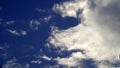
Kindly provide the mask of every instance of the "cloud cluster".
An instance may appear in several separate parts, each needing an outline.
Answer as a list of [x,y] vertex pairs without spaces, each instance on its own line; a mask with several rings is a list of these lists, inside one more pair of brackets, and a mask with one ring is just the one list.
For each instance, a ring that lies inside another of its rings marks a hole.
[[3,68],[29,68],[29,64],[21,64],[17,63],[17,59],[15,58],[12,59],[6,62],[6,64],[4,64]]
[[[72,27],[66,30],[60,30],[56,28],[52,29],[52,34],[49,38],[49,43],[53,45],[55,47],[60,47],[67,51],[79,49],[81,50],[81,49],[85,51],[85,53],[81,53],[75,52],[76,56],[75,57],[80,59],[76,60],[72,54],[70,57],[61,58],[57,59],[59,65],[67,65],[68,67],[77,66],[76,62],[77,63],[84,58],[88,59],[89,58],[94,59],[98,68],[114,68],[118,66],[115,66],[116,62],[120,62],[119,58],[118,60],[119,53],[120,55],[119,49],[120,51],[120,39],[119,34],[120,36],[120,29],[119,31],[120,25],[120,13],[119,15],[120,9],[120,1],[118,0],[75,0],[73,1],[64,2],[61,4],[56,4],[53,8],[54,11],[57,12],[59,11],[60,15],[64,17],[69,16],[79,18],[81,21],[81,23],[74,27]],[[84,10],[79,14],[78,15],[79,10]],[[68,61],[68,63],[62,63],[66,61]]]
[[84,0],[77,0],[75,1],[65,2],[61,5],[62,4],[56,4],[53,8],[54,11],[58,13],[61,13],[62,17],[69,16],[73,17],[77,17],[77,12],[78,12],[82,9],[83,9],[86,3],[85,4]]

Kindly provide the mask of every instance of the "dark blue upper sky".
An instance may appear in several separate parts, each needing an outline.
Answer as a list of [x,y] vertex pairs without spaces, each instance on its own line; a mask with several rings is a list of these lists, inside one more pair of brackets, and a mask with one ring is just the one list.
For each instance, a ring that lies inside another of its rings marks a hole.
[[35,11],[36,13],[35,8],[46,9],[51,9],[55,3],[57,3],[61,1],[59,0],[0,0],[0,6],[2,9],[2,11],[0,11],[0,17],[7,19],[11,19],[9,18],[14,19],[26,19],[34,17],[36,14],[35,15]]

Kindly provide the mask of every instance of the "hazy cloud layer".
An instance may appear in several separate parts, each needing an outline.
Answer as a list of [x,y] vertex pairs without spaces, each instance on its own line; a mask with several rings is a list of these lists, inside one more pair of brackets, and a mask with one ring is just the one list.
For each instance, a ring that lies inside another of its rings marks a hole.
[[[52,29],[52,34],[48,39],[50,43],[51,44],[56,47],[60,47],[64,50],[69,50],[67,51],[78,49],[86,51],[84,53],[80,53],[76,52],[74,53],[76,56],[71,55],[71,56],[64,58],[60,58],[56,59],[60,65],[67,65],[68,67],[83,66],[75,63],[81,62],[80,61],[84,58],[88,59],[90,58],[95,60],[95,66],[96,64],[98,68],[113,68],[118,67],[117,62],[120,62],[119,58],[118,60],[119,53],[120,55],[119,49],[120,51],[120,39],[119,34],[120,36],[120,29],[119,31],[120,25],[120,13],[119,15],[120,9],[120,1],[118,0],[73,0],[75,1],[71,1],[65,2],[61,4],[56,4],[53,8],[54,11],[59,13],[64,17],[68,16],[75,17],[81,19],[81,23],[78,25],[74,27],[70,28],[66,30],[61,30],[57,29],[57,27]],[[80,14],[77,13],[81,10],[82,10]],[[68,63],[62,63],[65,62],[68,61]],[[75,58],[80,58],[76,60]],[[115,65],[116,63],[116,66]]]

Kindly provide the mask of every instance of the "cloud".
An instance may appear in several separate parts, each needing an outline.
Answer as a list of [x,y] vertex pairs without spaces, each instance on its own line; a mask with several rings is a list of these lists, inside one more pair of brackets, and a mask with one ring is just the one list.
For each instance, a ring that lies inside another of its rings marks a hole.
[[44,23],[45,22],[49,22],[47,21],[51,20],[52,16],[50,15],[48,16],[43,18]]
[[49,56],[44,55],[42,58],[49,61],[53,58],[51,58],[47,57]]
[[46,10],[37,8],[35,8],[35,10],[41,13],[41,12],[44,13],[46,12]]
[[10,46],[6,43],[0,43],[0,57],[1,59],[5,59],[9,58],[8,53],[7,54],[9,47]]
[[49,22],[52,18],[54,16],[51,15],[49,15],[42,18],[39,18],[39,20],[42,24],[43,21],[44,23]]
[[12,34],[20,36],[18,35],[20,35],[19,32],[18,32],[15,30],[8,29],[8,32],[12,33]]
[[[119,56],[120,52],[119,53],[120,43],[120,37],[119,39],[120,31],[120,13],[119,15],[120,7],[120,1],[118,0],[80,0],[75,0],[73,1],[64,2],[61,4],[56,4],[53,8],[54,11],[59,13],[63,17],[69,16],[71,17],[75,17],[81,20],[80,24],[74,27],[72,27],[66,30],[60,30],[56,27],[57,28],[52,29],[52,34],[49,38],[49,43],[53,45],[55,48],[59,47],[63,48],[68,51],[72,50],[81,49],[85,51],[84,55],[80,53],[78,56],[75,56],[80,59],[76,60],[75,61],[74,56],[67,57],[65,58],[61,58],[57,59],[58,63],[58,64],[67,65],[68,67],[77,66],[77,64],[75,64],[84,58],[79,57],[79,55],[82,55],[85,59],[90,58],[95,60],[98,67],[99,68],[107,68],[112,67],[114,68],[118,66],[112,65],[118,61],[120,62],[118,58],[117,57]],[[65,60],[69,63],[62,64]],[[79,10],[84,10],[79,14],[78,15]],[[109,63],[108,63],[104,61],[109,61]]]
[[79,58],[80,59],[82,59],[86,57],[80,53],[82,52],[77,52],[75,53],[71,53],[73,54],[69,57],[65,58],[59,58],[59,57],[53,60],[57,60],[58,62],[58,64],[62,65],[66,65],[64,66],[69,65],[67,66],[68,68],[73,67],[80,66],[82,64],[78,63]]
[[19,32],[15,30],[8,29],[7,31],[11,33],[12,34],[19,36],[24,36],[28,33],[24,30],[20,30],[20,32]]
[[77,12],[82,9],[83,9],[86,3],[85,4],[84,0],[75,0],[73,1],[65,2],[61,5],[62,4],[55,4],[53,8],[53,12],[54,11],[57,13],[61,13],[62,17],[69,16],[73,17],[77,17]]
[[25,65],[18,63],[17,64],[17,59],[15,58],[12,59],[6,62],[7,63],[3,65],[3,68],[29,68],[29,64],[23,64]]
[[28,33],[24,30],[21,30],[21,35],[26,35]]
[[31,63],[36,64],[41,64],[42,62],[42,61],[38,59],[36,60],[32,60]]
[[1,59],[5,59],[9,57],[8,56],[6,52],[7,50],[6,51],[5,46],[5,44],[3,48],[3,45],[0,44],[0,57]]
[[6,22],[7,25],[14,24],[16,22],[13,20],[9,21]]
[[0,50],[5,49],[2,47],[0,47]]
[[[47,56],[42,54],[37,54],[39,55],[33,55],[35,56],[35,60],[32,60],[31,63],[36,64],[41,64],[43,62],[41,61],[45,62],[43,60],[51,61],[53,59]],[[42,53],[42,50],[41,51]]]
[[41,23],[37,20],[34,19],[30,21],[29,25],[32,30],[38,30],[40,24]]

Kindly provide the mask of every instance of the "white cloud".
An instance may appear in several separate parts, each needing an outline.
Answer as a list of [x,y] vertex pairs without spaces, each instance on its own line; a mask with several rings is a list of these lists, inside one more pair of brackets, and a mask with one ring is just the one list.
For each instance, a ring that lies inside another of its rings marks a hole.
[[3,68],[29,68],[29,64],[23,64],[25,65],[18,63],[17,64],[17,59],[15,58],[12,59],[6,62],[6,64],[4,64]]
[[45,54],[42,58],[49,61],[53,58],[51,58],[47,56]]
[[7,25],[14,24],[16,22],[13,20],[9,21],[6,22]]
[[[52,58],[45,55],[37,54],[39,55],[35,55],[35,58],[39,59],[37,58],[42,59],[49,61],[53,60],[52,59]],[[42,49],[40,49],[40,52],[42,52]]]
[[98,66],[98,68],[117,68],[111,65],[112,64],[104,63],[99,63]]
[[29,25],[32,30],[38,30],[40,23],[38,20],[34,19],[30,21]]
[[[1,59],[5,59],[8,58],[8,54],[7,56],[5,47],[1,46],[1,43],[0,46],[0,57]],[[5,45],[4,44],[4,46],[5,46]]]
[[50,15],[46,17],[44,17],[43,21],[46,22],[47,22],[53,17]]
[[9,49],[9,45],[6,43],[2,43],[4,44],[0,43],[0,58],[3,59],[7,59],[9,57],[7,51]]
[[86,4],[87,3],[83,1],[85,0],[74,0],[69,2],[65,2],[62,4],[55,4],[54,8],[53,9],[54,11],[58,13],[58,12],[61,13],[62,17],[68,16],[77,17],[77,12],[75,11],[78,11],[82,9],[83,9]]
[[28,32],[24,30],[20,30],[20,32],[19,32],[16,30],[7,29],[9,30],[6,30],[12,34],[19,36],[25,36],[27,33]]
[[21,30],[21,35],[26,35],[28,33],[24,30]]
[[[118,0],[81,0],[75,0],[73,1],[65,2],[62,4],[56,4],[53,9],[56,13],[56,11],[60,11],[60,13],[63,17],[68,16],[77,17],[77,16],[81,19],[81,23],[74,27],[72,27],[66,30],[60,30],[56,28],[55,27],[52,31],[52,35],[49,38],[49,43],[56,47],[59,47],[64,48],[64,49],[69,51],[70,50],[80,49],[85,50],[84,58],[91,58],[95,60],[97,61],[95,62],[101,62],[96,64],[99,66],[97,67],[102,68],[109,68],[110,66],[114,68],[116,66],[111,65],[112,63],[116,63],[118,60],[118,58],[117,58],[120,53],[119,51],[120,49],[120,37],[119,39],[120,31],[120,13],[119,15],[120,7],[120,1]],[[68,61],[68,63],[62,65],[73,66],[78,65],[74,63],[81,61],[79,60],[82,60],[81,56],[80,59],[75,61],[73,60],[75,59],[71,60],[69,59],[74,57],[72,56],[71,56],[67,58],[59,58],[58,61],[59,64],[63,64],[61,63],[65,61],[64,60]],[[78,15],[77,14],[79,10],[79,9],[83,9],[82,13]],[[107,61],[106,60],[110,62],[107,64],[103,61]]]
[[20,33],[15,30],[8,29],[8,32],[13,33],[11,34],[18,35],[19,37]]
[[41,23],[44,22],[49,22],[51,20],[52,16],[50,15],[46,16],[42,18],[39,18],[39,20]]
[[32,60],[31,63],[36,64],[41,64],[42,62],[42,61],[38,59],[36,60]]
[[79,59],[84,59],[86,57],[82,54],[80,53],[82,52],[77,52],[75,53],[71,53],[73,54],[69,57],[65,58],[59,58],[59,57],[54,60],[57,60],[58,62],[58,64],[63,65],[68,65],[68,68],[78,66],[82,65],[79,63],[78,62]]

